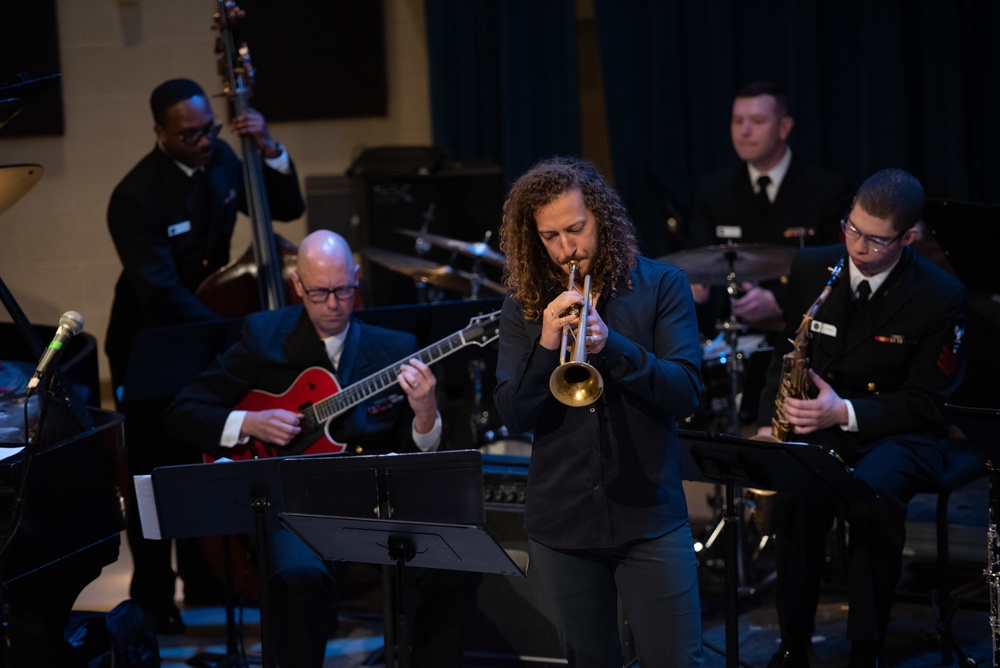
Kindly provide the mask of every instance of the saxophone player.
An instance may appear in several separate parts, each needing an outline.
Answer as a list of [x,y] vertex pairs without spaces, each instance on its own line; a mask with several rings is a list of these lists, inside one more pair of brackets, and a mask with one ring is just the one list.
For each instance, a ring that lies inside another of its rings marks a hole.
[[[882,650],[901,567],[906,506],[920,484],[935,480],[943,465],[947,423],[942,406],[963,379],[965,291],[961,283],[912,249],[924,203],[924,190],[916,178],[900,169],[885,169],[868,178],[857,191],[850,211],[841,223],[844,244],[800,250],[793,261],[785,319],[786,339],[777,346],[760,402],[758,434],[771,434],[776,402],[783,407],[783,417],[793,430],[792,440],[818,444],[835,450],[882,499],[876,508],[848,508],[850,525],[848,638],[851,642],[850,667],[886,665]],[[769,668],[796,668],[808,666],[826,542],[838,505],[830,499],[797,497],[779,494],[776,508],[777,610],[782,637],[780,649],[772,658]],[[814,316],[808,348],[810,393],[807,398],[779,397],[782,355],[788,351],[802,315],[827,283],[831,268],[846,254],[847,262],[836,286]]]

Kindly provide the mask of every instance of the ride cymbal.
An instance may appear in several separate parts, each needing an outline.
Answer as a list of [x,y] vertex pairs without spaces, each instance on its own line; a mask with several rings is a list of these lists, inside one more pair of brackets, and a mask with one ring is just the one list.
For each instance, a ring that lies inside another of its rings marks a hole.
[[469,257],[480,259],[495,266],[503,267],[505,260],[504,256],[490,247],[485,242],[465,242],[438,235],[417,231],[397,228],[396,231],[419,240],[421,239],[434,246],[459,253]]
[[453,269],[452,267],[377,248],[364,248],[361,253],[374,263],[411,278],[415,281],[426,283],[467,295],[473,295],[473,285],[477,283],[480,292],[485,289],[497,295],[504,295],[507,291],[501,284],[486,278],[467,272]]
[[732,280],[753,282],[777,279],[789,273],[792,258],[799,248],[761,244],[732,244],[730,245],[716,245],[680,251],[662,256],[658,260],[683,268],[691,283],[724,286]]

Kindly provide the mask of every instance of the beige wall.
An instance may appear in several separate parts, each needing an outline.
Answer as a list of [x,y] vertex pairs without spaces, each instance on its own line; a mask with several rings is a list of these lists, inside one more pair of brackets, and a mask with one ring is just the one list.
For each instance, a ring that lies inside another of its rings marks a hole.
[[[106,205],[114,185],[153,145],[154,137],[147,97],[154,86],[170,77],[187,77],[197,80],[211,94],[221,90],[214,56],[215,33],[211,28],[215,2],[208,0],[57,0],[66,132],[60,137],[20,139],[0,137],[0,165],[31,163],[43,165],[45,173],[40,182],[0,218],[0,275],[32,323],[56,324],[64,311],[77,310],[85,317],[85,330],[103,340],[120,264],[106,228]],[[431,143],[427,61],[422,0],[385,0],[389,107],[388,117],[272,124],[272,135],[287,146],[301,176],[343,174],[355,154],[364,146]],[[291,241],[298,242],[307,231],[304,218],[278,230]],[[241,219],[233,246],[240,253],[251,243],[247,219]],[[107,360],[101,352],[101,378],[107,378]],[[216,100],[216,115],[224,116],[220,101]],[[37,77],[51,72],[30,72]],[[0,318],[10,320],[2,308]]]

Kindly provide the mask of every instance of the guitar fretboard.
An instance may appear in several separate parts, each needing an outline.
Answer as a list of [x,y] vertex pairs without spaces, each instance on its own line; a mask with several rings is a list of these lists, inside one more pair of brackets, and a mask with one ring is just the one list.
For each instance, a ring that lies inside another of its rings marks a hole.
[[[482,333],[482,325],[468,327],[413,354],[408,356],[389,367],[356,382],[324,400],[317,402],[311,407],[318,423],[323,423],[345,412],[352,407],[386,389],[398,384],[398,378],[402,365],[407,363],[412,359],[417,359],[426,364],[431,365],[457,350],[471,343],[483,345],[494,337],[482,342],[466,339],[471,334]],[[496,320],[496,313],[492,319]]]

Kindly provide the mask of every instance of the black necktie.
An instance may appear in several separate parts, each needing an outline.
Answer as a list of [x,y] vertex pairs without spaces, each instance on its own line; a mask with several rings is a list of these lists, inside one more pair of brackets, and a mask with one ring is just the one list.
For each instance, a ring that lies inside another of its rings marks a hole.
[[758,189],[756,196],[760,212],[762,216],[766,216],[771,204],[770,200],[767,193],[767,187],[771,182],[770,176],[763,175],[758,177],[757,181]]
[[211,200],[209,194],[211,192],[212,184],[208,177],[208,173],[203,169],[197,169],[191,176],[191,192],[190,209],[193,214],[207,218]]
[[866,280],[862,280],[859,284],[856,291],[856,296],[854,304],[855,308],[855,311],[860,311],[867,302],[871,294],[871,288],[869,282]]

